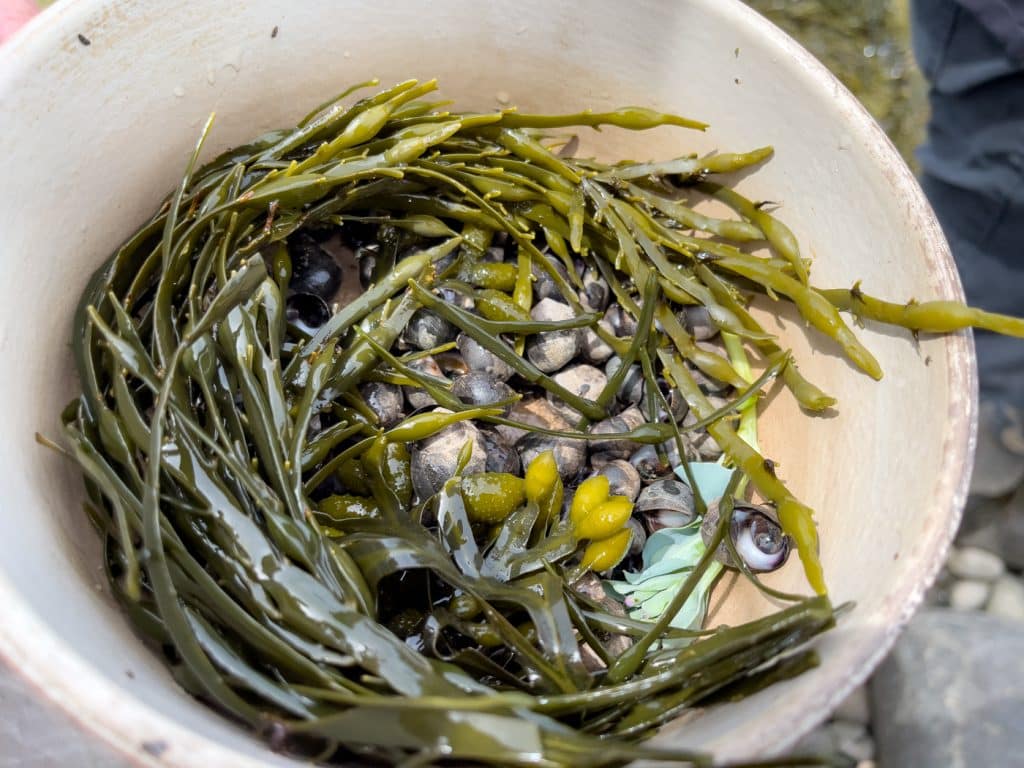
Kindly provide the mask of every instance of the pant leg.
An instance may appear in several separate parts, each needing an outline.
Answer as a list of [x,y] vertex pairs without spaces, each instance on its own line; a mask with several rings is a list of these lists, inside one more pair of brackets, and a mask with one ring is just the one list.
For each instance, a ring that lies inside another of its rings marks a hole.
[[[929,98],[932,110],[927,140],[918,153],[922,167],[922,184],[948,237],[970,303],[992,311],[1024,315],[1024,65],[1008,53],[1006,44],[986,28],[975,15],[954,0],[915,0],[912,7],[915,53],[930,84]],[[1024,341],[982,333],[976,335],[982,396],[1024,408]]]

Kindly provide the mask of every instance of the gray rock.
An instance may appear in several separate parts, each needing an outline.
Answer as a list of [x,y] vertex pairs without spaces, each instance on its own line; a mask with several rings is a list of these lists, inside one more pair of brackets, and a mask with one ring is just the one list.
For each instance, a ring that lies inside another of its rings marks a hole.
[[[620,434],[630,432],[645,423],[645,418],[638,408],[632,406],[625,409],[616,416],[598,422],[589,429],[592,434]],[[590,441],[590,449],[597,454],[601,454],[603,458],[628,458],[641,447],[641,443],[626,439],[613,438]]]
[[500,472],[521,475],[522,469],[518,453],[512,445],[511,447],[496,430],[480,428],[480,435],[487,453],[486,472]]
[[977,613],[968,614],[945,610],[925,610],[912,621],[889,657],[876,672],[871,685],[874,733],[880,765],[904,768],[933,768],[937,766],[999,766],[1003,768],[1024,768],[1024,663],[1024,634],[1018,624],[1001,618]]
[[961,580],[955,582],[952,586],[949,593],[949,604],[954,610],[971,611],[982,610],[988,600],[992,585],[986,582],[977,580]]
[[957,578],[990,582],[994,581],[1000,577],[1005,570],[1005,563],[996,555],[983,549],[972,547],[964,547],[952,551],[947,563],[948,570]]
[[834,719],[855,723],[866,726],[870,724],[871,716],[870,709],[869,690],[867,685],[862,685],[854,690],[833,713]]
[[579,297],[582,304],[591,311],[599,312],[604,310],[608,305],[611,293],[608,285],[595,267],[586,267],[581,277],[584,288],[579,293]]
[[[1024,620],[1024,581],[1015,577],[1007,575],[999,579],[994,585],[987,606],[988,613],[1019,622]],[[1024,744],[1020,747],[1024,750]]]
[[[716,461],[723,453],[722,449],[711,435],[706,432],[695,432],[688,435],[692,451],[697,454],[697,458],[702,461]],[[717,410],[727,404],[727,400],[709,394],[708,399],[713,409]],[[682,422],[683,426],[691,427],[698,422],[696,414],[692,411],[688,411]]]
[[[534,277],[533,295],[538,302],[547,298],[563,298],[556,283],[535,259],[532,265],[532,273]],[[568,282],[568,272],[562,262],[558,258],[550,257],[547,262]]]
[[[609,439],[598,439],[590,442],[591,450],[608,458],[623,459],[632,455],[641,445],[631,440],[611,438]],[[631,431],[627,422],[618,415],[593,424],[589,431],[593,435],[619,434]]]
[[711,435],[706,435],[695,444],[700,460],[705,461],[716,461],[723,455],[723,451],[715,439]]
[[972,495],[993,498],[1003,496],[1011,492],[1024,481],[1024,429],[1021,422],[1021,415],[1016,409],[991,401],[980,403],[976,455],[970,490]]
[[689,366],[689,370],[694,380],[701,388],[706,393],[719,393],[729,389],[730,385],[717,379],[712,378],[699,369],[693,366]]
[[[442,288],[439,293],[441,298],[447,303],[465,310],[473,310],[475,306],[475,301],[471,295],[449,288]],[[442,271],[452,263],[450,259],[455,255],[450,253],[449,256],[436,263],[435,268],[438,272]]]
[[1024,570],[1024,487],[1021,487],[1016,493],[1007,507],[1004,519],[999,527],[999,535],[998,539],[1000,543],[999,552],[1008,566],[1018,570]]
[[937,577],[935,582],[925,595],[926,604],[930,606],[948,606],[950,602],[950,593],[955,581],[947,569],[943,568]]
[[665,410],[659,401],[658,411],[659,415],[659,420],[668,421],[669,412],[676,423],[681,423],[689,412],[689,405],[685,399],[676,388],[672,388],[668,393],[666,398],[669,406],[669,411]]
[[446,377],[452,378],[473,372],[460,353],[456,350],[447,350],[434,355],[434,359]]
[[990,499],[977,497],[970,498],[964,514],[964,524],[958,535],[958,544],[982,549],[997,554],[1010,569],[1024,570],[1024,486],[1020,486],[1009,498]]

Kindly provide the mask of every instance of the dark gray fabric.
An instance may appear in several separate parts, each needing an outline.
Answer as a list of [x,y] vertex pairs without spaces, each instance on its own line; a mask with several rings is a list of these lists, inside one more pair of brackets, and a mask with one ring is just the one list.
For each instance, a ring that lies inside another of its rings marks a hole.
[[[916,0],[913,4],[913,44],[920,66],[930,84],[931,115],[926,143],[917,151],[922,167],[922,184],[950,241],[969,302],[988,310],[1016,314],[1024,314],[1024,62],[1013,52],[1024,47],[1024,0]],[[980,333],[976,334],[982,395],[1024,408],[1024,341]],[[1003,25],[998,36],[986,25],[1000,19]]]
[[1009,54],[1018,61],[1024,59],[1024,3],[1019,0],[957,0],[973,14],[986,29],[1002,42]]

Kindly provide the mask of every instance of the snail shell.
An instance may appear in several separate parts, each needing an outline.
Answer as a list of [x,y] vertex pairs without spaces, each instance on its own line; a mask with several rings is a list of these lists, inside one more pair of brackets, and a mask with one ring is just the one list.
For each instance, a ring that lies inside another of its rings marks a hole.
[[643,517],[649,531],[653,532],[666,527],[682,527],[693,521],[696,516],[693,492],[687,484],[672,477],[668,477],[654,482],[644,488],[641,492],[635,506],[634,511]]
[[[750,570],[757,573],[777,570],[785,563],[792,547],[791,539],[783,532],[775,511],[772,507],[742,502],[735,502],[729,533],[738,554]],[[719,518],[717,501],[709,505],[702,524],[701,535],[706,544],[710,543],[717,527]],[[722,541],[714,558],[728,567],[737,567],[726,544]]]

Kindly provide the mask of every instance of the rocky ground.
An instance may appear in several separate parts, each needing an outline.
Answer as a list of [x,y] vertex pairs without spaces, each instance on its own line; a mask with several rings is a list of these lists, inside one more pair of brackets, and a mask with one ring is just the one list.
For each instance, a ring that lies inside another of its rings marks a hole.
[[869,768],[929,768],[936,766],[1024,767],[1024,507],[1024,426],[1019,415],[982,405],[978,449],[970,498],[956,546],[927,598],[927,607],[918,613],[868,685],[854,693],[829,722],[806,738],[796,752],[835,755],[838,764]]
[[[928,607],[919,612],[870,683],[854,693],[827,724],[806,737],[797,752],[831,755],[841,765],[889,768],[920,768],[936,766],[1024,767],[1024,453],[1024,429],[1021,416],[983,404],[972,493],[955,550],[928,597]],[[749,4],[788,31],[830,68],[851,89],[879,121],[913,168],[913,148],[922,141],[928,112],[925,85],[915,65],[909,41],[907,0],[868,0],[860,4],[840,0],[746,0]]]
[[868,768],[931,768],[935,766],[1024,766],[1024,581],[1019,570],[992,552],[971,545],[956,548],[928,600],[928,606],[916,615],[870,683],[855,691],[827,723],[804,739],[793,754],[815,753],[834,757],[837,764]]

